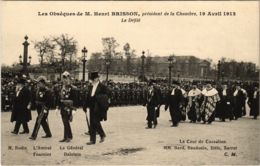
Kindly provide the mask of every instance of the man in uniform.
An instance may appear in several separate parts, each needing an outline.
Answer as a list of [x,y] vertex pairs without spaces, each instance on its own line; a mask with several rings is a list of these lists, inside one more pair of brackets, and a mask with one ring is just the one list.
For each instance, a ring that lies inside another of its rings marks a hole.
[[70,122],[72,122],[73,114],[74,114],[76,110],[74,106],[75,106],[75,87],[71,86],[70,73],[66,71],[62,74],[62,81],[63,83],[59,99],[59,104],[57,108],[56,107],[56,112],[59,110],[57,110],[59,107],[61,115],[64,127],[64,135],[63,139],[58,142],[69,142],[71,141],[73,137],[71,129]]
[[87,143],[87,145],[92,145],[96,143],[96,134],[97,132],[100,136],[100,143],[104,142],[106,135],[102,127],[101,122],[103,120],[107,120],[107,112],[109,105],[108,90],[106,86],[99,81],[99,77],[98,72],[94,72],[90,73],[90,79],[92,84],[90,87],[89,92],[87,96],[86,103],[83,109],[87,109],[85,108],[88,107],[90,111],[90,142]]
[[40,126],[42,126],[44,131],[47,134],[41,138],[50,138],[52,135],[47,121],[49,110],[50,109],[52,100],[50,92],[47,88],[46,85],[46,78],[43,76],[41,76],[37,78],[38,85],[36,93],[36,100],[35,102],[38,115],[36,119],[36,120],[32,135],[31,135],[30,139],[34,140],[38,137],[37,136]]

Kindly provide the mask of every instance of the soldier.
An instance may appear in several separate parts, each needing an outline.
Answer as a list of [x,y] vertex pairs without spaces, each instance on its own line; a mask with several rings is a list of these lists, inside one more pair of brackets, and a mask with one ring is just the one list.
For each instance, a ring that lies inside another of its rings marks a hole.
[[40,126],[42,126],[44,131],[46,135],[41,138],[48,138],[52,137],[52,135],[47,121],[49,110],[50,109],[52,100],[50,91],[47,89],[46,84],[47,79],[43,76],[41,76],[37,78],[38,85],[36,93],[36,101],[35,99],[36,108],[38,115],[36,119],[36,120],[32,135],[31,136],[29,139],[35,140],[37,137],[37,136]]
[[25,85],[26,81],[24,78],[20,78],[17,83],[16,88],[16,95],[14,99],[13,109],[12,111],[11,118],[11,122],[17,121],[16,122],[15,127],[13,131],[10,133],[17,134],[18,134],[21,123],[23,126],[24,131],[19,133],[21,134],[28,134],[29,132],[28,124],[27,123],[32,119],[31,115],[30,104],[30,92],[26,86]]
[[202,118],[204,125],[207,121],[208,124],[211,124],[213,120],[214,122],[215,115],[216,103],[220,101],[219,94],[218,96],[218,91],[214,88],[212,87],[210,82],[206,82],[206,87],[207,88],[203,89],[202,93],[204,97],[202,104],[200,109]]
[[147,125],[146,129],[152,128],[152,123],[153,123],[155,129],[157,125],[157,121],[158,113],[156,113],[160,110],[158,110],[160,103],[160,91],[155,85],[155,81],[151,79],[148,85],[149,86],[148,88],[146,102],[145,101],[144,106],[146,106],[147,110],[147,117],[146,119],[148,123],[147,122],[148,127]]
[[90,87],[89,92],[87,96],[86,103],[83,109],[89,108],[90,112],[90,142],[87,143],[87,145],[92,145],[96,143],[96,134],[97,132],[100,136],[100,143],[104,142],[106,135],[102,127],[101,122],[103,120],[107,121],[107,111],[109,107],[109,103],[108,90],[106,86],[99,81],[99,77],[98,72],[93,72],[91,73],[90,74],[90,79],[92,83]]
[[173,81],[173,87],[169,94],[167,96],[165,107],[165,112],[169,106],[170,112],[170,114],[172,123],[172,127],[177,127],[179,122],[181,121],[181,117],[180,102],[181,102],[183,98],[182,91],[177,87],[180,85],[177,81]]
[[75,87],[71,85],[70,74],[69,72],[65,71],[62,75],[62,80],[63,84],[62,87],[60,94],[59,100],[59,104],[56,108],[56,112],[58,112],[58,108],[60,109],[60,111],[64,127],[64,135],[63,139],[58,142],[69,142],[71,141],[73,137],[71,129],[70,122],[72,122],[73,116],[76,110],[75,105]]

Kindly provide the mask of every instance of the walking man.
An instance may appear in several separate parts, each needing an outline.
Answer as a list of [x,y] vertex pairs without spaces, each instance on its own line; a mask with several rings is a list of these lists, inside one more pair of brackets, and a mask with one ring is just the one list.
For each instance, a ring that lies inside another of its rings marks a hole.
[[16,95],[15,95],[13,108],[11,116],[11,122],[17,121],[16,122],[14,129],[11,133],[16,134],[18,134],[20,126],[22,125],[24,130],[19,134],[28,134],[29,132],[28,124],[27,123],[32,119],[31,115],[30,106],[30,97],[31,95],[29,89],[25,86],[26,82],[27,81],[23,78],[20,78],[17,83],[16,88]]
[[165,112],[169,106],[170,112],[170,114],[172,123],[172,127],[177,127],[179,122],[181,121],[181,115],[180,104],[183,98],[183,96],[182,92],[179,87],[179,83],[177,81],[173,81],[173,88],[169,94],[168,95],[166,101],[165,108]]
[[30,138],[30,139],[35,140],[37,137],[40,126],[42,126],[44,131],[47,134],[41,138],[50,138],[52,135],[47,121],[49,110],[51,106],[52,101],[51,95],[49,90],[46,86],[46,79],[44,76],[40,76],[37,81],[38,83],[38,85],[36,95],[36,99],[35,104],[36,102],[36,109],[38,114],[34,127],[33,132]]
[[160,91],[159,89],[155,87],[155,81],[151,79],[148,85],[147,98],[145,104],[144,102],[144,106],[146,106],[147,110],[147,117],[146,119],[148,123],[148,127],[147,125],[146,129],[152,128],[152,126],[153,124],[155,129],[157,125],[157,118],[159,114],[158,111],[159,111],[160,99]]
[[[108,91],[107,87],[99,81],[99,77],[98,72],[93,72],[91,73],[90,74],[90,79],[92,84],[90,87],[89,92],[87,96],[85,107],[88,107],[90,111],[90,142],[87,143],[87,145],[92,145],[96,143],[96,133],[98,133],[100,137],[100,143],[104,142],[106,135],[102,127],[101,122],[103,120],[107,121],[107,111],[109,107],[109,104]],[[82,108],[85,109],[87,108]]]
[[69,72],[65,71],[62,75],[62,79],[63,83],[62,88],[60,93],[60,97],[59,104],[56,110],[56,112],[59,107],[61,115],[64,128],[64,135],[63,139],[58,142],[69,142],[71,141],[73,137],[71,128],[70,123],[71,122],[72,122],[74,112],[75,114],[76,108],[74,107],[75,103],[75,87],[71,85],[70,74]]

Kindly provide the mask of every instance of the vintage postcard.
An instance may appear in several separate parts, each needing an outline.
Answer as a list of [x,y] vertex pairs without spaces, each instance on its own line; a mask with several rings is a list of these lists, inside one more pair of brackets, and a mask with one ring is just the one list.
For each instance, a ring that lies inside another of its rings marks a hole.
[[1,165],[8,165],[256,165],[260,165],[259,83],[259,1],[91,1],[1,1],[0,21],[1,95]]

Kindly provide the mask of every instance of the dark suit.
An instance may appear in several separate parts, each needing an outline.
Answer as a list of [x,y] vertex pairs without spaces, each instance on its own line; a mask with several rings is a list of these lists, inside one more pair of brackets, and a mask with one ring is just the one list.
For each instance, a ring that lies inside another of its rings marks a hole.
[[[255,91],[253,93],[250,97],[248,101],[248,104],[250,108],[250,116],[254,116],[255,120],[259,114],[259,91]],[[254,94],[255,92],[257,93],[255,94]]]
[[225,120],[226,118],[230,118],[228,119],[232,120],[234,115],[233,114],[233,106],[232,95],[233,93],[231,89],[229,88],[228,88],[224,91],[226,91],[226,94],[223,94],[223,90],[219,91],[220,101],[218,112],[219,112],[219,117],[221,120]]
[[17,97],[17,93],[14,99],[14,103],[12,112],[11,117],[11,122],[17,121],[16,122],[14,132],[17,133],[19,132],[20,125],[22,124],[25,132],[29,133],[29,130],[27,122],[28,122],[32,119],[31,112],[31,111],[27,109],[27,107],[30,101],[30,96],[31,96],[30,92],[27,87],[23,87],[20,91]]
[[173,126],[179,125],[178,124],[181,120],[181,116],[180,103],[183,99],[182,91],[179,89],[175,88],[174,93],[174,95],[170,94],[173,92],[171,91],[170,91],[167,97],[166,102],[165,108],[166,110],[169,106],[170,112],[170,114]]
[[96,133],[98,133],[102,139],[103,138],[106,136],[101,124],[102,119],[103,120],[107,120],[107,111],[109,106],[108,99],[108,90],[106,86],[101,83],[99,83],[94,94],[94,96],[91,96],[93,88],[92,84],[89,89],[89,94],[88,92],[87,98],[84,104],[84,109],[86,109],[88,107],[90,110],[90,142],[95,143],[96,141]]
[[[44,131],[46,134],[46,136],[51,136],[51,134],[49,126],[47,122],[48,113],[52,103],[52,99],[51,96],[50,91],[45,88],[40,88],[42,89],[38,89],[36,93],[36,99],[35,104],[36,102],[36,107],[38,115],[36,119],[35,125],[33,130],[32,137],[35,138],[37,137],[38,131],[40,127],[40,125],[42,126]],[[48,112],[46,113],[42,112],[45,110]]]
[[160,99],[161,95],[160,90],[154,87],[150,90],[148,89],[147,93],[147,97],[145,105],[146,105],[147,109],[147,116],[146,120],[148,121],[148,128],[151,128],[152,126],[152,121],[155,127],[157,124],[157,116],[159,116],[159,109],[155,110],[155,107],[159,107],[160,103],[161,103]]
[[244,108],[245,96],[242,90],[238,90],[237,94],[238,95],[234,96],[234,113],[235,119],[237,119],[241,117],[242,117],[242,113]]

